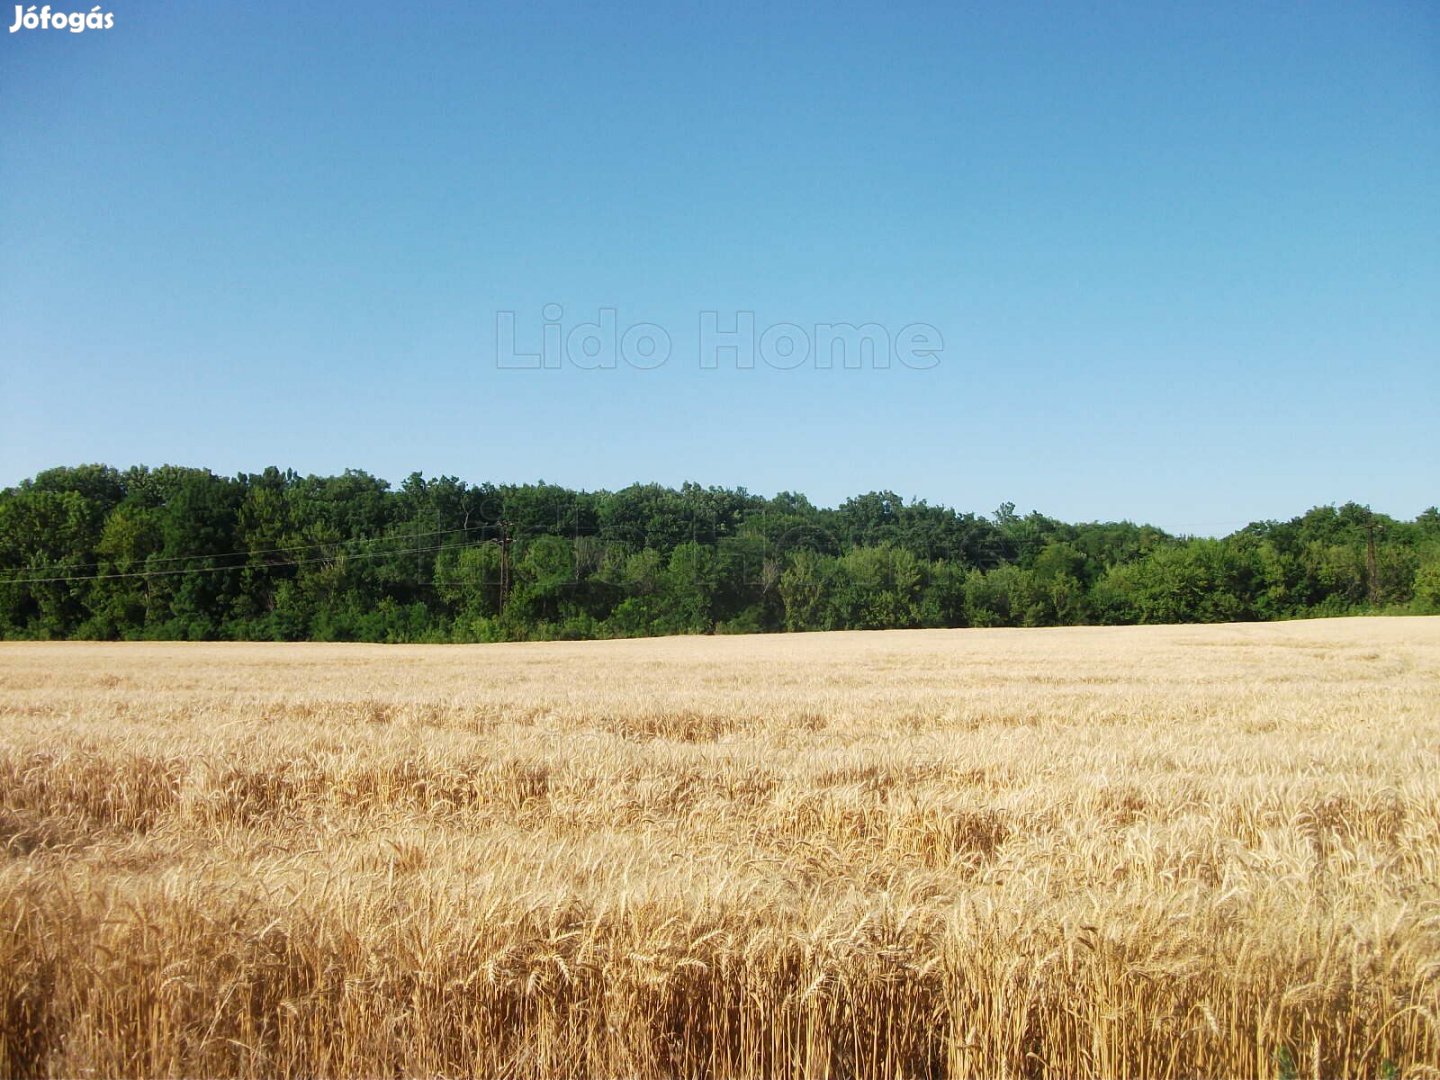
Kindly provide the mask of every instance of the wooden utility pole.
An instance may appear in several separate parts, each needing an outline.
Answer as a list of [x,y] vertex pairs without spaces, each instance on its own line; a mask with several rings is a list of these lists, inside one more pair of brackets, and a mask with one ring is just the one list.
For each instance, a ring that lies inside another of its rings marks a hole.
[[499,521],[500,535],[496,542],[500,545],[500,576],[499,609],[503,615],[511,585],[511,561],[510,552],[512,541],[510,534],[510,521]]
[[1375,536],[1376,526],[1372,517],[1367,524],[1367,539],[1366,562],[1368,589],[1368,600],[1371,607],[1378,607],[1379,601],[1379,590]]

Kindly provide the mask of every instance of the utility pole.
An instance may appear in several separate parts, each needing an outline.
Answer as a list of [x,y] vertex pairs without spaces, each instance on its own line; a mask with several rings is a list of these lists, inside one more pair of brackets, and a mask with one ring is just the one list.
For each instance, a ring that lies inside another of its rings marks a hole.
[[499,609],[503,615],[511,585],[511,559],[510,552],[512,541],[510,534],[510,522],[503,520],[499,522],[500,535],[496,542],[500,545],[500,576]]
[[1375,534],[1376,526],[1372,516],[1367,523],[1367,539],[1366,562],[1369,604],[1373,608],[1378,607],[1379,595]]
[[[426,545],[422,544],[421,521],[417,515],[416,524],[416,581],[417,587],[424,587],[425,583],[423,556]],[[436,530],[430,535],[437,538],[441,533],[441,512],[437,503],[434,508]],[[436,550],[443,545],[436,544],[430,550]]]

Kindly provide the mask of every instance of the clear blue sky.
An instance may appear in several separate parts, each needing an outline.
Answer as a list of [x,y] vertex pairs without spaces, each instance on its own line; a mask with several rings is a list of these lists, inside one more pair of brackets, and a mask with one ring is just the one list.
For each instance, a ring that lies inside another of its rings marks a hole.
[[[1407,518],[1440,500],[1440,12],[1435,3],[923,6],[623,5],[161,2],[109,0],[111,31],[0,33],[0,485],[56,464],[196,464],[229,474],[273,464],[321,474],[357,466],[397,482],[413,470],[501,482],[541,479],[592,489],[649,480],[800,490],[825,505],[877,487],[985,513],[1004,500],[1068,519],[1128,518],[1204,534],[1352,498]],[[756,332],[776,323],[932,324],[945,338],[937,367],[864,369],[702,367],[697,336],[702,311],[755,312]],[[655,322],[671,335],[672,357],[658,368],[519,370],[497,366],[496,312],[512,311],[519,350],[539,350],[545,304],[560,304],[562,334],[614,307],[620,327]]]

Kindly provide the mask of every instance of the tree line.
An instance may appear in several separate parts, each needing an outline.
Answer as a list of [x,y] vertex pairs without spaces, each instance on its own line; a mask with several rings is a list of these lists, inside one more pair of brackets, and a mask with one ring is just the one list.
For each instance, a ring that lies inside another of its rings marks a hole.
[[449,642],[850,629],[1243,621],[1382,612],[1440,613],[1440,510],[1403,522],[1354,503],[1318,507],[1293,520],[1256,522],[1220,539],[1179,536],[1131,522],[1067,523],[1006,504],[984,516],[875,491],[826,509],[788,491],[767,499],[740,488],[639,484],[616,491],[579,492],[551,484],[493,485],[411,474],[397,487],[359,470],[325,478],[276,469],[229,477],[196,468],[83,466],[50,469],[0,493],[0,636],[10,639],[204,639]]

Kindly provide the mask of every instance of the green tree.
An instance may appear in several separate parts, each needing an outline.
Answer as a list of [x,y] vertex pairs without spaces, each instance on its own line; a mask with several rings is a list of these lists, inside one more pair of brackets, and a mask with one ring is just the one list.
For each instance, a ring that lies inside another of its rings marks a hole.
[[1421,614],[1440,614],[1440,545],[1435,545],[1428,550],[1416,571],[1413,581],[1413,594],[1417,612]]
[[829,598],[829,625],[854,629],[884,629],[911,628],[921,624],[921,600],[924,584],[924,565],[909,551],[886,544],[881,546],[854,548],[842,555],[836,563]]
[[826,629],[825,615],[833,571],[833,561],[811,550],[801,548],[793,553],[780,578],[779,589],[784,611],[784,629],[791,631],[810,631]]

